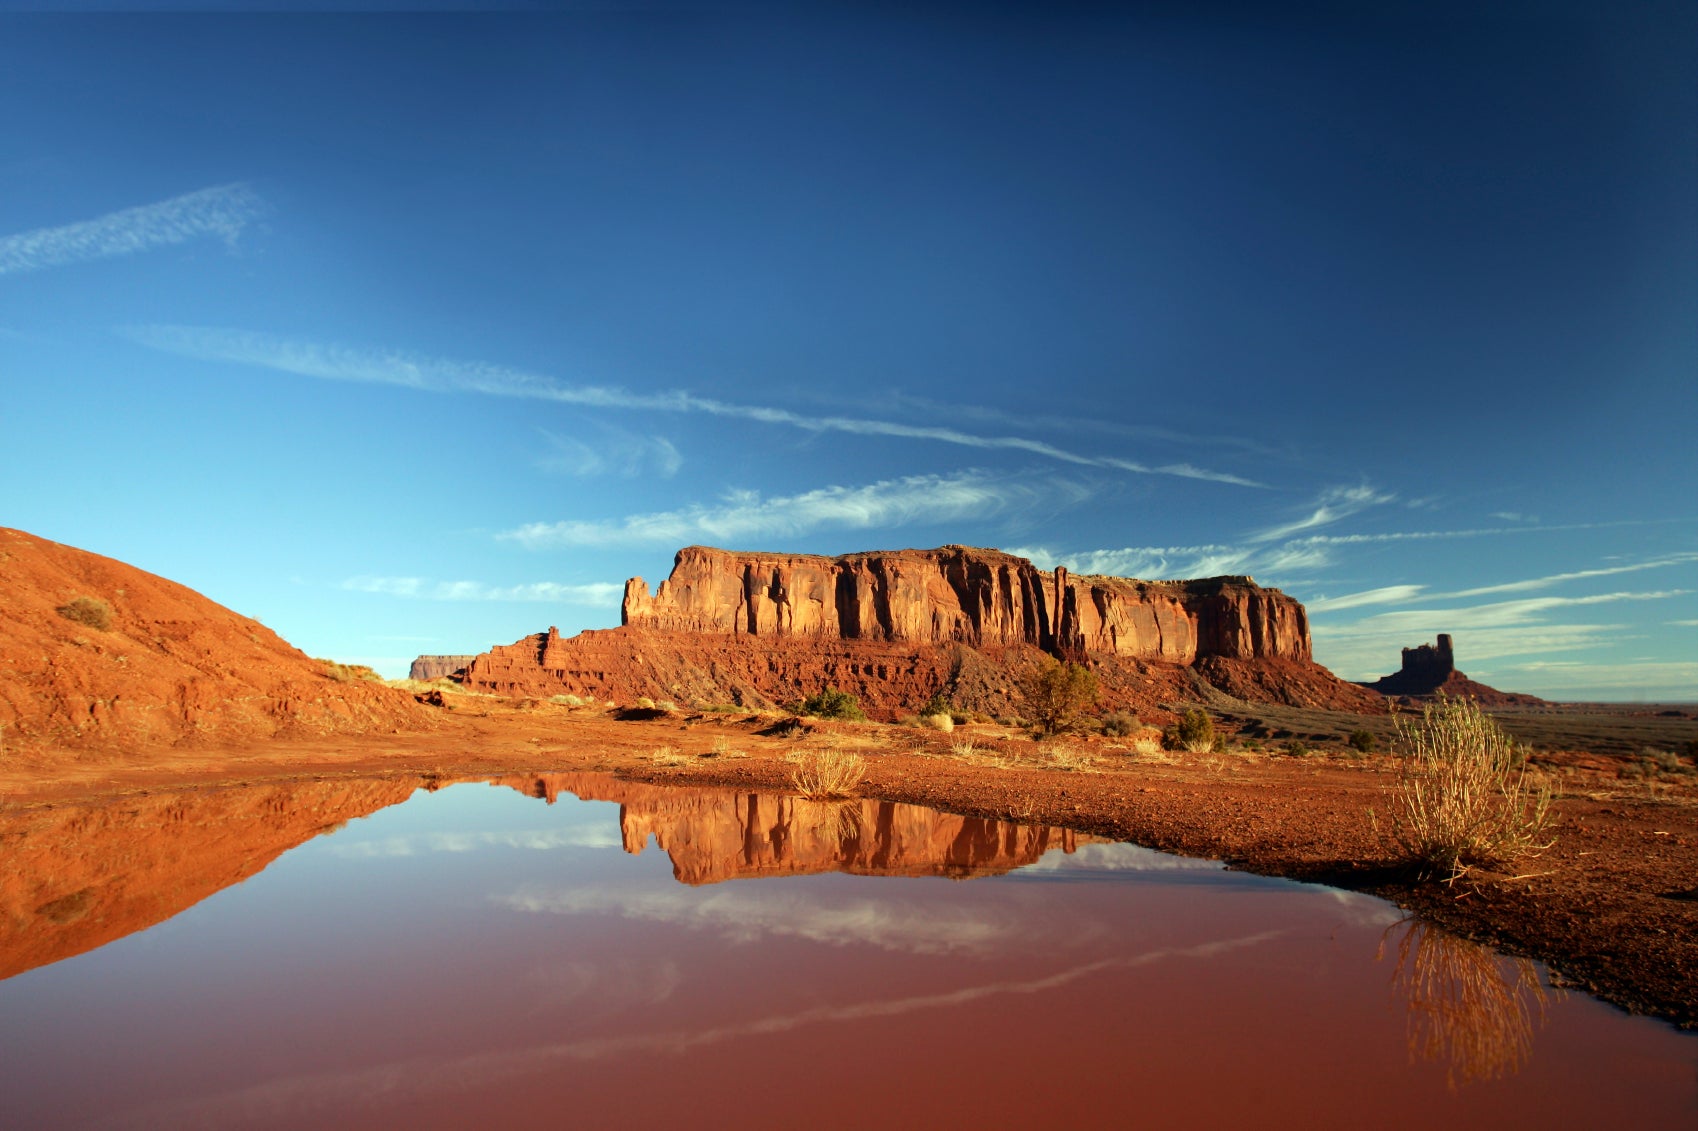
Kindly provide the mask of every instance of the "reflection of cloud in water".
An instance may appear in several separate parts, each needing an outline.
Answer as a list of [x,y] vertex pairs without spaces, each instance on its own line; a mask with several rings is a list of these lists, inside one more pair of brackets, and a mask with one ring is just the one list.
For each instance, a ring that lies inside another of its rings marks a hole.
[[792,893],[725,889],[706,894],[696,891],[630,891],[615,887],[583,887],[552,891],[526,888],[494,900],[509,910],[567,915],[612,913],[628,918],[717,931],[732,942],[749,943],[766,936],[790,936],[830,945],[872,945],[883,949],[928,954],[984,950],[1017,932],[1015,919],[926,904],[862,898],[827,903]]
[[1173,855],[1130,843],[1089,843],[1078,845],[1071,854],[1051,853],[1024,867],[1023,872],[1086,871],[1177,872],[1218,872],[1225,867],[1220,861]]
[[1033,979],[997,982],[937,993],[839,1006],[827,1006],[705,1029],[583,1039],[515,1051],[499,1050],[452,1059],[420,1058],[361,1069],[282,1078],[241,1090],[149,1107],[101,1122],[98,1126],[169,1126],[175,1129],[222,1128],[253,1121],[305,1125],[312,1115],[359,1105],[415,1101],[430,1095],[492,1086],[547,1070],[563,1062],[587,1062],[621,1055],[682,1053],[735,1039],[780,1034],[809,1026],[895,1017],[925,1010],[951,1008],[1006,995],[1034,995],[1058,989],[1098,973],[1142,967],[1176,959],[1210,959],[1269,941],[1284,932],[1268,932],[1099,960]]
[[1342,920],[1351,926],[1385,928],[1404,919],[1406,914],[1396,906],[1383,899],[1362,893],[1324,886],[1321,891],[1342,909]]
[[671,960],[649,963],[622,960],[606,964],[578,961],[541,965],[529,971],[524,980],[537,1011],[568,1006],[598,1005],[608,1012],[656,1005],[671,997],[683,980],[678,964]]
[[565,848],[620,848],[621,841],[616,828],[593,826],[581,828],[502,832],[443,832],[330,844],[326,850],[342,858],[361,859],[405,857],[434,852],[462,853],[490,847],[502,847],[535,850],[551,850]]
[[1449,1087],[1502,1077],[1518,1073],[1531,1057],[1536,1018],[1541,1026],[1552,992],[1544,987],[1531,960],[1506,957],[1412,917],[1386,930],[1388,940],[1402,928],[1397,944],[1397,965],[1392,981],[1394,992],[1407,998],[1410,1059],[1446,1060]]

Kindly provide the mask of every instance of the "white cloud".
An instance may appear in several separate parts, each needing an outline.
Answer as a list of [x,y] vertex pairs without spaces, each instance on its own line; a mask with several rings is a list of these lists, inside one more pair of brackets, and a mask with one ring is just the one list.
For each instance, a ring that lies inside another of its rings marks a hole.
[[593,442],[539,430],[551,449],[537,461],[537,466],[546,471],[582,477],[613,475],[630,478],[651,471],[667,479],[676,474],[683,461],[675,445],[667,437],[644,435],[602,424],[600,434]]
[[1655,601],[1687,594],[1686,589],[1644,592],[1620,592],[1577,597],[1538,597],[1460,607],[1400,610],[1376,614],[1346,625],[1314,624],[1313,631],[1317,659],[1347,679],[1371,678],[1395,670],[1402,646],[1431,639],[1439,632],[1455,635],[1458,666],[1467,671],[1470,664],[1513,655],[1550,655],[1618,641],[1625,630],[1620,624],[1551,624],[1543,616],[1551,611],[1633,601]]
[[260,213],[263,204],[247,184],[235,183],[208,188],[152,204],[117,211],[89,220],[58,227],[41,228],[0,238],[0,275],[34,271],[69,264],[126,255],[213,235],[232,246],[246,225]]
[[1536,524],[1539,520],[1538,516],[1524,514],[1519,512],[1502,511],[1493,513],[1489,516],[1506,522]]
[[1630,661],[1621,663],[1535,662],[1506,666],[1505,671],[1526,673],[1546,695],[1575,696],[1597,695],[1615,697],[1626,694],[1643,699],[1688,702],[1698,701],[1698,661]]
[[566,584],[543,582],[505,586],[492,586],[476,581],[455,581],[433,582],[415,577],[358,576],[344,580],[339,587],[345,590],[379,594],[404,598],[449,601],[496,601],[557,603],[600,607],[619,604],[623,594],[623,585],[611,583]]
[[1418,585],[1403,584],[1377,588],[1333,598],[1322,598],[1307,602],[1306,607],[1310,613],[1322,613],[1379,604],[1392,604],[1417,599],[1425,586]]
[[1253,480],[1184,463],[1148,464],[1120,457],[1100,457],[1074,452],[1045,442],[1017,436],[983,436],[951,428],[854,417],[806,414],[786,409],[728,402],[679,390],[640,394],[609,386],[566,384],[549,377],[490,364],[414,356],[395,351],[371,351],[301,342],[244,331],[204,327],[152,325],[128,328],[123,332],[142,345],[198,359],[251,365],[315,378],[390,384],[418,390],[529,398],[594,408],[703,414],[784,426],[814,433],[838,433],[922,440],[980,449],[1022,452],[1069,464],[1254,487],[1265,486]]
[[694,505],[678,510],[629,516],[620,520],[537,522],[499,535],[533,548],[558,545],[599,546],[636,543],[685,544],[703,542],[726,544],[752,538],[796,535],[821,527],[860,529],[983,518],[1018,507],[1067,505],[1085,499],[1085,488],[1063,481],[1044,481],[1043,485],[969,471],[950,476],[912,476],[858,487],[830,486],[792,496],[763,498],[756,492],[736,492],[721,507]]
[[1371,507],[1391,502],[1395,497],[1364,484],[1353,487],[1334,487],[1322,492],[1307,516],[1272,527],[1251,535],[1250,541],[1258,543],[1283,541],[1298,533],[1337,522]]
[[1433,594],[1431,599],[1437,599],[1478,596],[1502,593],[1535,590],[1570,581],[1609,576],[1680,565],[1691,565],[1698,562],[1698,553],[1686,553],[1658,559],[1625,565],[1560,573],[1512,582],[1466,589],[1444,594]]

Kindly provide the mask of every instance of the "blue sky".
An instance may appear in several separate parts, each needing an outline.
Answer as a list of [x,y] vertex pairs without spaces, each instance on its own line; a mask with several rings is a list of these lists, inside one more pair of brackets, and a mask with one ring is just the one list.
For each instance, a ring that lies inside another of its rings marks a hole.
[[959,542],[1000,547],[1075,569],[1152,578],[1246,572],[1309,603],[1319,659],[1350,679],[1396,670],[1399,648],[1452,632],[1464,671],[1501,687],[1565,698],[1698,699],[1698,83],[1698,17],[1677,4],[1381,9],[1158,5],[1114,17],[1087,11],[846,10],[803,17],[775,5],[506,13],[38,14],[0,3],[0,522],[135,563],[263,620],[309,652],[401,672],[414,653],[477,651],[553,624],[565,631],[615,624],[625,577],[663,578],[679,545],[829,553]]

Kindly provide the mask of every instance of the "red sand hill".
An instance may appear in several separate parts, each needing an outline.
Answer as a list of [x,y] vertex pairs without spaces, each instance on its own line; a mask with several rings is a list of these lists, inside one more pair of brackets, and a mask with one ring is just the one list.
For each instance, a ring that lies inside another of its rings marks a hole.
[[6,752],[39,746],[171,744],[240,741],[279,735],[386,732],[431,725],[432,713],[407,694],[306,656],[259,622],[241,616],[184,587],[115,560],[0,527],[0,721]]
[[1159,704],[1195,697],[1200,678],[1248,699],[1370,712],[1384,709],[1381,698],[1337,679],[1313,662],[1306,614],[1300,602],[1243,577],[1157,582],[1039,570],[1027,560],[997,551],[948,546],[937,549],[863,553],[836,557],[748,554],[692,546],[679,552],[671,575],[653,595],[640,577],[627,582],[621,628],[562,638],[552,629],[475,657],[462,677],[469,686],[514,695],[578,694],[627,702],[636,697],[757,706],[793,701],[829,684],[856,694],[871,711],[888,716],[912,709],[941,690],[959,707],[1005,714],[1016,676],[1043,653],[1086,662],[1098,672],[1105,706],[1159,711]]

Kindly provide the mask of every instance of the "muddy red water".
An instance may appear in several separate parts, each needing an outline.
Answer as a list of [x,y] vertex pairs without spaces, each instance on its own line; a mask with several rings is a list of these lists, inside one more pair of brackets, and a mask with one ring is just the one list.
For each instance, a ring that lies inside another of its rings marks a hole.
[[332,783],[152,796],[118,807],[41,809],[0,824],[0,1069],[0,1122],[9,1127],[198,1127],[915,1126],[1390,1127],[1691,1128],[1698,1117],[1698,1037],[1547,986],[1540,971],[1409,921],[1373,898],[1224,871],[1217,865],[1045,829],[871,801],[833,804],[726,791],[666,789],[586,774],[410,790],[399,783]]

